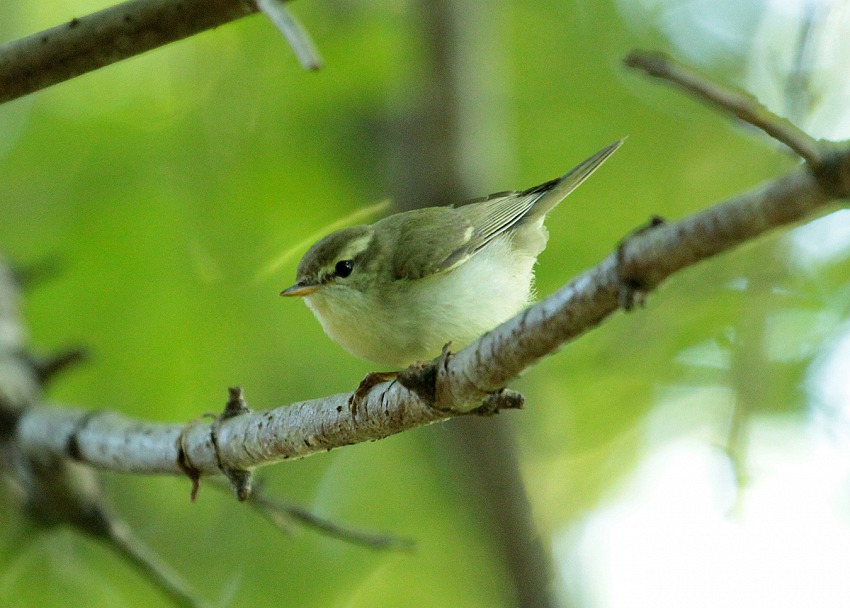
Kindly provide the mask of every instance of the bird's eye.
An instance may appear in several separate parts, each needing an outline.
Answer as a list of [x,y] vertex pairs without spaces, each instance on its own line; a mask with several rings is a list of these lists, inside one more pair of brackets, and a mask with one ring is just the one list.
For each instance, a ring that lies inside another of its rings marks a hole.
[[344,260],[336,263],[335,268],[335,275],[341,278],[345,278],[349,276],[353,272],[354,264],[352,260]]

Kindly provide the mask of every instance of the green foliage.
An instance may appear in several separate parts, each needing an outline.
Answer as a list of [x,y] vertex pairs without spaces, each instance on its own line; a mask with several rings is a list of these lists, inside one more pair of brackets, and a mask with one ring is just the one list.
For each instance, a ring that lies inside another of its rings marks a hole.
[[[294,3],[293,7],[315,38],[328,66],[317,74],[301,72],[285,43],[269,23],[257,15],[0,107],[0,249],[24,265],[55,256],[62,274],[27,293],[26,314],[36,347],[48,350],[81,343],[93,351],[93,361],[57,381],[48,395],[55,402],[110,409],[151,420],[186,421],[222,407],[228,385],[243,385],[250,405],[258,410],[353,388],[369,368],[329,341],[303,305],[276,297],[292,280],[300,249],[271,274],[262,272],[307,236],[389,194],[393,129],[418,93],[423,52],[412,7],[406,3]],[[515,424],[532,507],[546,539],[600,504],[647,448],[646,418],[671,390],[717,389],[740,397],[751,417],[802,413],[806,406],[801,386],[812,361],[846,318],[846,261],[802,273],[788,265],[788,238],[774,237],[672,277],[641,311],[620,315],[536,367],[516,385],[528,398],[526,411],[501,414]],[[270,491],[341,522],[416,537],[419,545],[413,554],[385,554],[345,545],[305,530],[285,538],[260,518],[207,486],[191,505],[188,481],[109,477],[108,487],[117,507],[151,544],[209,598],[234,606],[510,606],[515,594],[487,530],[478,519],[479,499],[459,483],[428,438],[438,427],[267,469]],[[623,135],[631,136],[622,150],[551,217],[550,246],[540,259],[538,289],[543,297],[611,252],[619,240],[654,214],[676,219],[791,168],[792,162],[711,112],[620,67],[619,60],[636,43],[663,46],[657,33],[626,25],[612,4],[515,2],[500,12],[505,75],[509,170],[479,194],[529,186],[559,174],[593,151]],[[168,605],[138,574],[97,544],[65,534],[38,534],[0,552],[0,605],[57,606],[70,596],[79,606]],[[8,40],[90,10],[68,1],[35,24],[12,3],[0,4],[1,31]],[[718,408],[712,397],[699,398],[696,407]],[[5,514],[12,528],[23,526],[17,515]]]

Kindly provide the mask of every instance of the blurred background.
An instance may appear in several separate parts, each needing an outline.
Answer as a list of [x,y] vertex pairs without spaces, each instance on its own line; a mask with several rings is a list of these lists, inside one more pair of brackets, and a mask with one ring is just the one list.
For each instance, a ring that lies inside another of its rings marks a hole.
[[[525,1],[303,0],[289,5],[313,36],[327,64],[319,73],[302,72],[286,43],[265,17],[253,16],[0,107],[0,252],[20,265],[55,259],[62,273],[27,293],[25,309],[34,348],[45,351],[80,344],[91,349],[92,361],[57,380],[48,397],[55,402],[177,423],[222,408],[228,385],[242,385],[257,410],[353,389],[372,365],[356,360],[327,338],[305,306],[276,295],[292,283],[298,258],[331,224],[384,198],[400,209],[535,185],[562,173],[611,141],[628,134],[627,144],[549,218],[550,245],[539,261],[537,291],[546,296],[611,252],[619,240],[654,214],[675,220],[794,168],[798,162],[772,142],[658,83],[626,71],[620,61],[634,47],[666,51],[721,81],[741,87],[818,138],[848,138],[850,3],[840,0],[685,0]],[[587,608],[711,606],[847,606],[850,550],[850,279],[850,216],[842,209],[774,235],[672,277],[638,312],[620,315],[540,364],[512,386],[526,395],[527,409],[486,419],[455,421],[261,470],[267,492],[346,525],[416,538],[415,552],[378,552],[298,529],[289,537],[208,484],[192,505],[187,479],[104,476],[110,499],[138,533],[210,601],[219,606],[565,606]],[[156,589],[106,548],[66,530],[28,535],[25,518],[0,496],[0,606],[169,606]],[[0,41],[12,40],[111,5],[103,0],[58,0],[48,3],[0,3]]]

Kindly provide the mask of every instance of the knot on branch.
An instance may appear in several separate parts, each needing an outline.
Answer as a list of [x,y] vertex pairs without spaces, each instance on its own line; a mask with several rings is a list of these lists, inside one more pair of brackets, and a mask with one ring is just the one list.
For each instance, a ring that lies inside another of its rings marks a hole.
[[810,170],[817,180],[822,190],[831,197],[841,199],[850,198],[850,150],[848,150],[846,142],[838,144],[838,143],[822,141],[818,143],[823,150],[818,163],[809,163]]
[[479,407],[472,410],[470,414],[482,416],[489,416],[497,414],[500,410],[507,409],[524,409],[525,397],[520,393],[507,388],[503,388],[487,396],[483,402]]
[[211,441],[214,448],[218,468],[227,478],[239,501],[244,501],[251,495],[252,485],[252,472],[248,470],[227,466],[221,459],[218,440],[219,432],[222,423],[229,419],[252,411],[247,405],[241,387],[230,387],[228,390],[229,398],[222,413],[215,420],[211,425],[210,434]]
[[[227,466],[222,460],[219,445],[219,431],[222,424],[227,420],[242,414],[251,412],[245,401],[241,387],[228,388],[229,398],[222,413],[214,418],[209,430],[210,442],[213,448],[218,468],[228,479],[237,496],[240,501],[247,499],[251,494],[252,477],[250,471]],[[186,424],[182,429],[177,440],[177,464],[179,468],[192,482],[192,487],[190,497],[193,502],[197,499],[202,471],[192,463],[190,454],[187,448],[187,435],[199,422],[195,420]],[[207,418],[214,415],[206,414]]]
[[657,282],[629,264],[629,259],[626,252],[628,244],[636,237],[660,226],[665,224],[665,220],[659,216],[653,215],[647,224],[638,228],[628,235],[619,243],[616,253],[616,269],[618,281],[618,292],[619,306],[626,311],[632,310],[637,305],[642,307],[645,303],[646,297],[650,290],[654,288]]
[[192,484],[190,498],[193,503],[196,499],[199,491],[201,472],[192,462],[186,449],[186,433],[197,422],[193,421],[183,427],[178,437],[177,444],[177,464],[179,468],[190,480]]
[[65,453],[70,460],[79,461],[84,461],[83,455],[80,442],[80,434],[84,432],[93,419],[105,413],[101,410],[93,410],[84,414],[80,418],[76,423],[73,430],[68,437],[65,448]]
[[453,356],[450,350],[451,341],[443,346],[440,356],[433,360],[425,362],[418,362],[399,373],[397,380],[403,387],[419,396],[426,404],[437,409],[452,410],[451,405],[455,400],[442,389],[448,385],[447,375],[448,365]]

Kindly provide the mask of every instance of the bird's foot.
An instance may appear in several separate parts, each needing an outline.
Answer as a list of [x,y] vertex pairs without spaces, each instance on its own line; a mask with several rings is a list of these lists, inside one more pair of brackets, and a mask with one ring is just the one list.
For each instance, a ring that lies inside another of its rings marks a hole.
[[360,404],[367,395],[370,390],[377,385],[397,377],[400,372],[369,372],[361,381],[357,388],[348,399],[348,404],[352,419],[355,419]]

